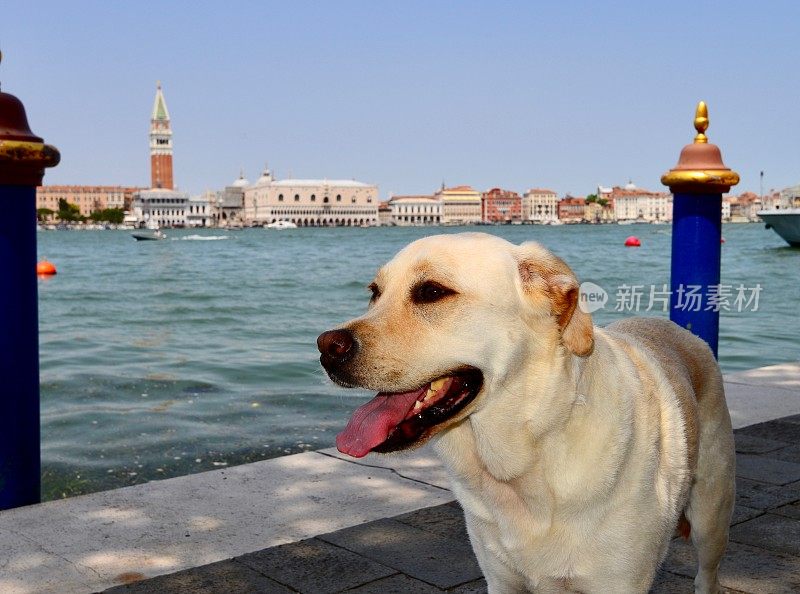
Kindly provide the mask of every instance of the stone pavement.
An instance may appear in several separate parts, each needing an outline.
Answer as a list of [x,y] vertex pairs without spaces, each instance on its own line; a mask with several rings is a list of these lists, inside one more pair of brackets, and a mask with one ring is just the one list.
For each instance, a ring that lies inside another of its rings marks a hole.
[[[457,592],[461,594],[486,592],[486,586],[472,552],[458,503],[452,502],[350,527],[296,542],[264,549],[207,565],[111,588],[108,593],[155,594],[280,593],[299,592],[316,594],[342,592],[368,594]],[[792,593],[800,591],[800,414],[741,428],[736,431],[737,465],[737,498],[728,550],[721,571],[721,582],[727,591],[750,593]],[[676,538],[652,591],[655,593],[693,592],[694,560],[691,544]]]

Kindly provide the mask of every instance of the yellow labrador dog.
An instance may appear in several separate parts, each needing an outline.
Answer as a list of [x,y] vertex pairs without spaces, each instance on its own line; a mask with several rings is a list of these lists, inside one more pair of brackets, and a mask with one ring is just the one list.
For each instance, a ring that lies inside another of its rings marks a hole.
[[430,439],[448,469],[454,493],[464,509],[469,536],[491,593],[524,592],[647,593],[677,525],[686,537],[689,530],[699,558],[695,592],[718,592],[718,567],[726,547],[734,494],[734,446],[720,372],[712,353],[703,341],[665,319],[634,318],[598,329],[578,306],[579,284],[570,267],[536,242],[515,246],[492,235],[469,233],[428,237],[410,244],[376,274],[368,313],[318,337],[322,365],[336,384],[379,391],[376,397],[356,410],[336,443],[340,451],[356,457],[416,447]]

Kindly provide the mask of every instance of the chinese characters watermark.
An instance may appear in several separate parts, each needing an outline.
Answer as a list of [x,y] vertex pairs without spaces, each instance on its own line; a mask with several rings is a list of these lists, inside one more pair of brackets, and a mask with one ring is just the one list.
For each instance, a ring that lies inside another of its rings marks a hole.
[[[667,284],[657,285],[635,285],[621,284],[616,290],[613,310],[619,312],[668,312],[672,301],[672,308],[683,311],[742,312],[758,312],[762,287],[759,283],[749,288],[743,284],[733,285],[720,284],[704,286],[702,285],[680,284],[673,293]],[[579,298],[579,306],[585,313],[591,313],[604,308],[609,299],[609,293],[595,283],[585,282],[580,285]]]

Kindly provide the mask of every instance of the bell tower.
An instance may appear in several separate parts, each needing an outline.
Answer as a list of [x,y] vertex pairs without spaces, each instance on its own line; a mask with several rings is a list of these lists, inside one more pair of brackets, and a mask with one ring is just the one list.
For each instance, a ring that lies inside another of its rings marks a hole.
[[173,189],[173,162],[172,133],[169,114],[162,91],[160,82],[158,82],[151,118],[150,133],[151,181],[151,188]]

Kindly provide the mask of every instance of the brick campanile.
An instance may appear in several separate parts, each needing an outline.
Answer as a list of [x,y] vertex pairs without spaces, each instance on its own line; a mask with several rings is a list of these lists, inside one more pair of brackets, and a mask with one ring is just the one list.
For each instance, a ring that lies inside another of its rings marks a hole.
[[173,182],[173,162],[172,133],[169,114],[162,91],[160,81],[157,87],[151,119],[150,134],[151,178],[151,188],[174,189]]

